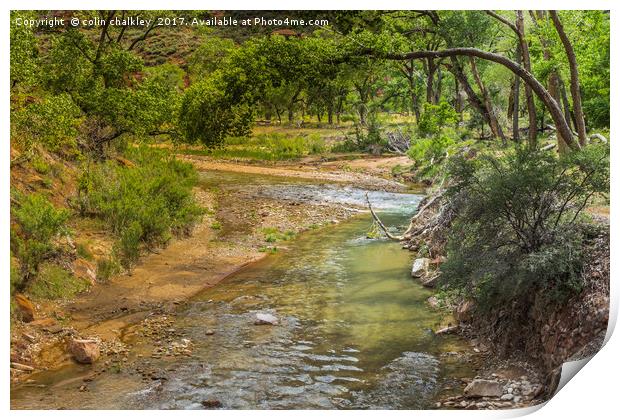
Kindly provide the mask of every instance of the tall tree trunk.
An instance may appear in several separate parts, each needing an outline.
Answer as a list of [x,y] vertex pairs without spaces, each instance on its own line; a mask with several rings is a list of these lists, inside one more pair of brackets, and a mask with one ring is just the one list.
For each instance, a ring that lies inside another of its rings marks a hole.
[[[560,81],[559,76],[556,70],[550,72],[548,79],[548,90],[551,95],[559,105],[561,104],[560,87]],[[543,48],[543,57],[545,61],[551,61],[552,57],[549,45],[549,41],[542,34],[538,34]],[[557,131],[558,152],[562,154],[566,153],[568,149],[568,145],[566,144],[565,135]],[[537,11],[535,12],[530,12],[536,25],[538,25],[538,21],[546,18],[546,11]],[[570,132],[570,121],[566,121],[569,130]]]
[[[528,141],[531,148],[536,148],[537,140],[536,115],[536,109],[532,89],[529,84],[526,83],[524,87],[528,116],[529,125],[528,132]],[[517,10],[516,15],[517,15],[516,24],[518,38],[523,61],[523,65],[526,71],[530,73],[532,72],[531,67],[531,62],[528,43],[525,37],[523,14],[521,10]]]
[[549,13],[564,47],[569,62],[571,95],[573,100],[573,107],[579,141],[583,147],[587,141],[586,129],[581,100],[580,85],[577,61],[572,45],[566,34],[557,12],[552,10]]
[[565,118],[569,126],[571,126],[571,121],[575,122],[571,114],[570,105],[568,98],[565,84],[561,77],[559,77],[559,86]]
[[[520,77],[515,77],[513,92],[512,124],[513,126],[513,140],[517,142],[520,140],[519,127],[520,86]],[[520,44],[518,44],[516,52],[516,61],[518,65],[520,65],[522,56],[521,51]]]
[[450,57],[452,65],[448,67],[462,87],[467,97],[467,99],[471,107],[475,109],[482,117],[483,122],[490,126],[490,120],[486,109],[482,101],[475,92],[464,73],[459,61],[456,57]]
[[458,77],[454,74],[455,90],[455,109],[456,111],[459,115],[459,119],[462,123],[463,119],[463,103],[462,98],[460,92],[460,86]]
[[476,82],[481,93],[482,99],[488,115],[489,116],[490,126],[493,136],[500,139],[503,145],[506,145],[506,139],[500,124],[495,114],[491,100],[487,90],[482,81],[478,71],[474,57],[470,57],[470,62],[472,73]]
[[435,96],[433,88],[434,80],[434,76],[437,68],[435,62],[432,58],[428,58],[425,63],[424,68],[426,72],[427,79],[426,80],[426,102],[433,104]]
[[407,79],[409,88],[410,98],[411,103],[410,108],[411,113],[415,115],[416,119],[416,123],[419,122],[420,116],[419,100],[416,91],[416,86],[415,82],[416,77],[415,70],[414,61],[412,59],[409,63],[405,63],[401,69],[401,71]]
[[[495,18],[509,27],[514,31],[517,36],[521,51],[524,69],[529,73],[532,73],[531,68],[531,61],[529,51],[529,46],[525,36],[523,13],[521,10],[516,10],[516,21],[514,24],[496,13],[488,10],[486,13]],[[526,83],[524,87],[529,122],[528,129],[528,142],[531,148],[535,150],[537,143],[537,114],[532,89],[529,83]]]
[[294,107],[301,92],[301,88],[297,88],[288,105],[288,119],[289,123],[292,123],[294,118]]
[[441,68],[438,64],[436,73],[437,75],[437,81],[436,86],[434,91],[433,102],[434,104],[438,104],[440,101],[441,97],[442,81],[443,80]]

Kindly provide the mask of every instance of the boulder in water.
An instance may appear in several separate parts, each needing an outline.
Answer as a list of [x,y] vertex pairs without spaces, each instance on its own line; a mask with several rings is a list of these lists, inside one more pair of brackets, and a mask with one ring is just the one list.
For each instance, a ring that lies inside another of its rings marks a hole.
[[275,316],[271,314],[267,313],[256,313],[255,316],[255,320],[254,324],[257,325],[278,325],[279,323],[279,319]]

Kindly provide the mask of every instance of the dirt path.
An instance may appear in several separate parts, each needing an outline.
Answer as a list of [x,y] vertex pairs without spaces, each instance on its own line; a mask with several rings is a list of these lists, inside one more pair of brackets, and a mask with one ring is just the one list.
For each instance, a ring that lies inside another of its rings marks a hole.
[[183,155],[183,159],[194,164],[200,170],[215,170],[288,177],[299,178],[318,181],[329,182],[346,183],[368,189],[390,191],[402,191],[407,187],[403,184],[389,178],[391,174],[391,170],[394,166],[410,164],[410,159],[404,156],[394,157],[374,157],[361,159],[324,161],[314,159],[308,159],[295,164],[288,163],[271,166],[259,166],[214,160],[206,157]]
[[[51,322],[43,322],[38,325],[25,324],[15,325],[12,329],[12,353],[30,353],[31,365],[37,369],[48,369],[72,362],[63,344],[68,337],[95,338],[103,342],[104,347],[120,341],[123,328],[142,321],[154,312],[172,312],[175,305],[191,297],[207,287],[211,287],[246,265],[265,257],[275,244],[265,242],[264,229],[276,227],[279,231],[295,233],[322,225],[344,220],[356,213],[337,204],[288,203],[278,199],[247,196],[242,193],[232,194],[219,189],[207,190],[196,188],[196,197],[204,208],[215,209],[194,230],[190,237],[173,240],[166,248],[144,256],[130,273],[114,277],[105,284],[95,284],[88,293],[79,296],[69,302],[54,304],[38,317]],[[396,182],[372,175],[372,168],[366,173],[341,171],[331,162],[332,170],[317,170],[315,166],[264,167],[209,161],[205,159],[187,158],[201,170],[222,170],[252,174],[262,174],[350,184],[371,189],[399,190],[405,187]],[[28,379],[24,372],[13,371],[13,380]],[[62,314],[62,320],[57,322],[52,314]],[[283,241],[277,247],[287,247]]]

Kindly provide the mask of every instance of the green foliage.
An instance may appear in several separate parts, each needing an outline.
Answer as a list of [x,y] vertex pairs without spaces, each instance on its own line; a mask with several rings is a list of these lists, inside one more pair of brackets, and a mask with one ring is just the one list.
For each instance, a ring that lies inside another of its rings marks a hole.
[[17,203],[12,210],[12,217],[16,224],[11,230],[11,250],[14,256],[19,260],[22,280],[20,287],[24,286],[30,279],[38,273],[39,267],[44,261],[54,256],[58,249],[54,242],[60,235],[67,233],[66,222],[69,217],[69,212],[65,209],[57,209],[44,195],[36,194],[25,195],[15,193],[14,198]]
[[292,239],[296,236],[295,232],[290,230],[286,231],[281,231],[277,228],[272,227],[262,228],[262,232],[264,235],[264,241],[270,243],[274,243],[280,241],[287,241]]
[[421,115],[418,125],[418,131],[421,137],[425,137],[438,135],[444,127],[456,124],[458,121],[458,115],[452,106],[446,102],[442,102],[437,105],[426,103],[424,105],[424,109]]
[[89,284],[86,280],[75,277],[71,273],[59,266],[51,263],[43,263],[36,277],[28,287],[27,291],[29,295],[36,298],[49,299],[69,298],[88,289]]
[[178,124],[186,141],[190,143],[200,143],[208,147],[220,147],[227,136],[243,136],[248,134],[253,122],[253,109],[251,105],[246,103],[240,103],[228,94],[226,85],[216,77],[207,79],[195,84],[186,91],[181,104]]
[[31,26],[22,25],[18,25],[18,19],[32,19],[35,13],[28,11],[11,11],[10,16],[10,76],[12,89],[19,84],[35,84],[39,77],[38,54],[35,35]]
[[223,140],[222,147],[217,149],[203,150],[186,149],[182,153],[195,154],[205,154],[217,158],[238,158],[265,161],[274,161],[292,159],[297,159],[309,154],[319,154],[324,153],[327,149],[324,139],[317,134],[306,136],[294,136],[278,133],[273,133],[269,134],[261,134],[251,137],[228,137]]
[[194,78],[198,79],[206,77],[218,70],[222,69],[229,64],[229,58],[235,45],[232,40],[213,36],[206,36],[202,41],[199,47],[194,51],[189,60],[189,69],[190,73]]
[[166,156],[165,152],[144,148],[130,150],[129,158],[136,162],[135,166],[122,166],[112,162],[106,162],[95,165],[91,163],[91,167],[83,173],[80,182],[80,193],[77,204],[83,214],[94,214],[106,221],[118,238],[115,248],[121,263],[126,267],[131,266],[138,258],[140,244],[163,245],[175,234],[185,233],[202,216],[202,210],[194,201],[191,190],[197,181],[197,174],[191,165]]
[[79,257],[91,261],[93,260],[93,255],[86,244],[82,243],[77,243],[76,246],[76,252]]
[[582,211],[594,194],[609,191],[609,150],[603,147],[591,146],[562,158],[558,158],[549,153],[519,149],[502,156],[487,155],[468,160],[461,156],[451,159],[449,170],[453,183],[448,197],[457,214],[451,225],[447,250],[448,261],[442,265],[443,281],[451,288],[460,290],[476,298],[482,309],[497,309],[516,301],[525,309],[537,291],[541,291],[552,301],[560,301],[580,291],[584,244],[587,240],[587,231],[582,228],[585,222]]
[[430,138],[417,138],[411,139],[411,144],[408,153],[409,157],[417,163],[426,162],[432,162],[442,158],[445,156],[448,149],[456,144],[456,142],[452,136],[445,134],[441,134],[436,137]]
[[[127,225],[120,233],[120,237],[115,246],[114,253],[119,256],[120,264],[125,267],[130,267],[138,261],[140,254],[140,244],[144,234],[141,223],[146,222],[143,220],[134,220]],[[151,218],[147,218],[146,223],[151,222]]]
[[80,110],[67,93],[57,95],[48,95],[39,100],[24,106],[13,112],[11,122],[11,135],[15,141],[23,144],[24,148],[28,149],[35,144],[41,145],[52,151],[62,152],[69,156],[74,153],[77,147],[76,138],[80,121]]
[[97,261],[97,271],[96,275],[99,282],[103,283],[108,282],[110,278],[119,273],[121,268],[118,262],[113,258],[104,258]]

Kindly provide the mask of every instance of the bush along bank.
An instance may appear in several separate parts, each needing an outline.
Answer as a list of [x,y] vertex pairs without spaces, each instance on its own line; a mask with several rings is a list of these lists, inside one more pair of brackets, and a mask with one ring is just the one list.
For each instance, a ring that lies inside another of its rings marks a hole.
[[[86,290],[96,282],[105,282],[112,276],[135,265],[141,255],[157,248],[164,247],[172,237],[187,235],[203,214],[203,209],[196,203],[192,191],[198,180],[197,172],[190,164],[177,160],[167,152],[141,147],[127,149],[123,153],[102,161],[83,158],[70,160],[41,150],[41,160],[60,168],[53,181],[45,184],[34,182],[15,183],[11,193],[11,294],[22,298],[16,300],[11,314],[28,322],[35,318],[32,304],[27,297],[45,301],[67,298]],[[12,169],[12,176],[25,180],[38,178],[30,158]]]
[[411,274],[424,285],[436,289],[436,294],[428,300],[431,306],[453,311],[455,323],[436,331],[440,333],[458,332],[471,338],[496,359],[519,357],[535,368],[543,379],[545,396],[550,397],[555,389],[562,363],[594,354],[602,344],[607,327],[609,307],[609,219],[592,211],[593,204],[605,206],[609,190],[609,150],[606,146],[590,145],[582,150],[558,157],[555,153],[520,149],[480,154],[471,149],[464,149],[450,159],[443,168],[443,180],[425,200],[404,237],[404,246],[416,253]]

